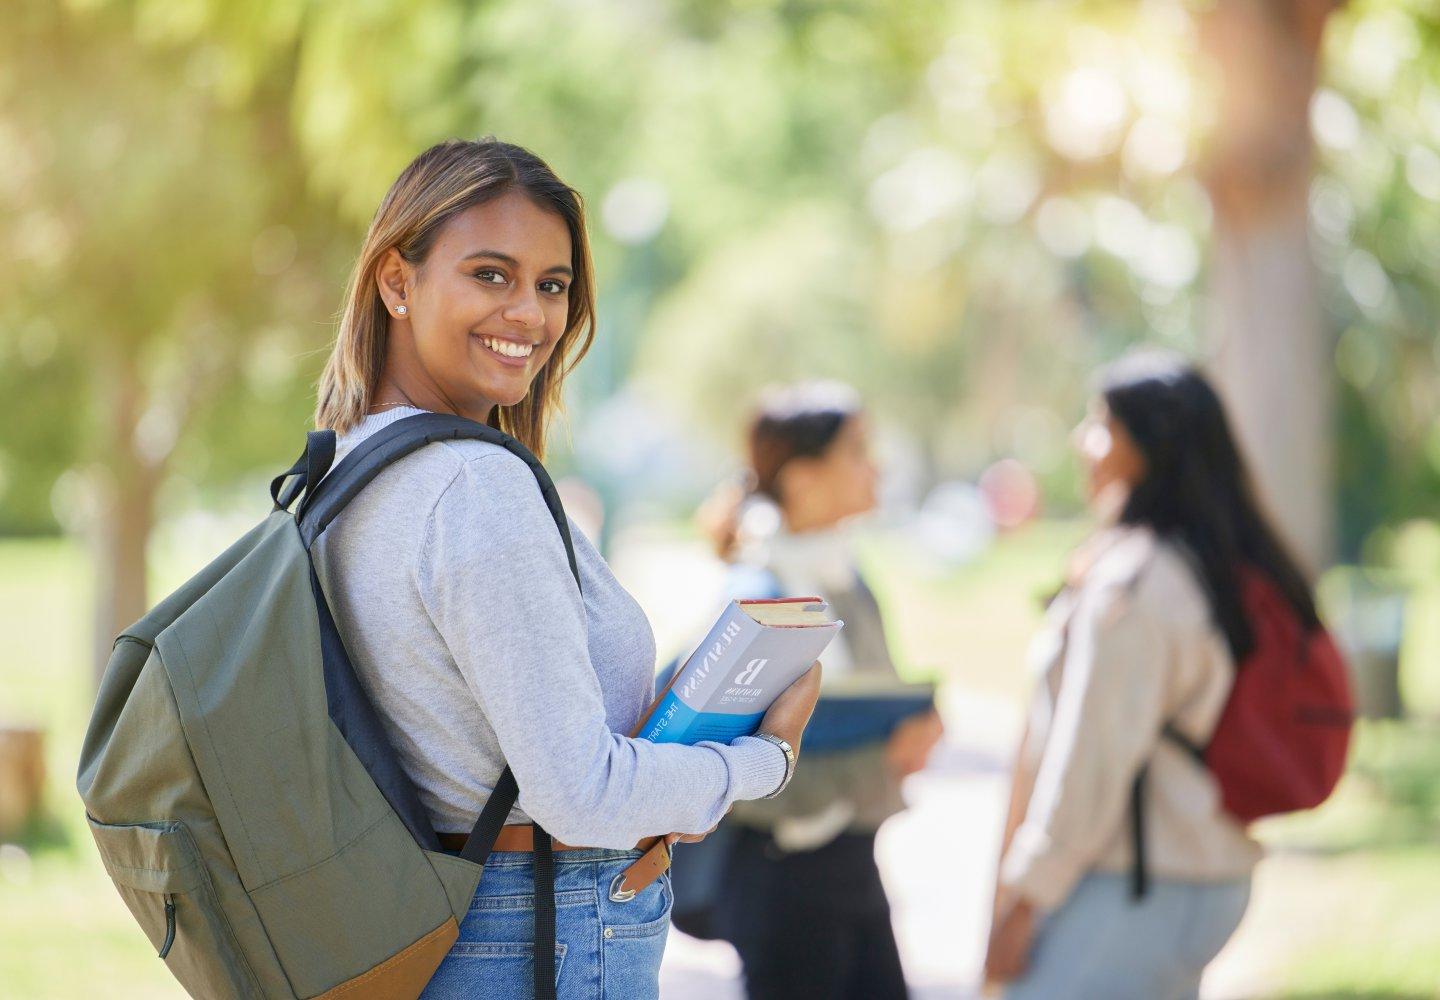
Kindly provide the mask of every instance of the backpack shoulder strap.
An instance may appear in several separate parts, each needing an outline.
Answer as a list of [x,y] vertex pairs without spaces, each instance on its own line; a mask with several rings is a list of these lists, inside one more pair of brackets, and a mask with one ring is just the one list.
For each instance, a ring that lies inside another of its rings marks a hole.
[[544,500],[562,538],[571,571],[579,587],[580,576],[568,523],[556,487],[537,457],[516,439],[495,428],[461,417],[445,414],[425,413],[399,420],[374,433],[347,455],[307,498],[298,516],[302,538],[307,549],[348,504],[390,464],[424,446],[438,441],[470,439],[484,441],[506,449],[526,463],[536,480]]

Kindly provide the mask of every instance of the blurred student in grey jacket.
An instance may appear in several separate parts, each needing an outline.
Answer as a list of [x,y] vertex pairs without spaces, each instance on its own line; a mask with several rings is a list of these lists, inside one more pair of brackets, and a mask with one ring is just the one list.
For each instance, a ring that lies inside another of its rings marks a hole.
[[[937,713],[929,712],[901,724],[888,739],[851,750],[811,754],[784,794],[768,801],[739,804],[730,814],[731,837],[714,911],[716,933],[734,943],[743,961],[747,994],[752,999],[886,1000],[907,995],[887,902],[874,857],[875,835],[882,822],[902,809],[900,779],[921,769],[943,730]],[[877,473],[870,455],[867,422],[855,392],[834,383],[809,383],[772,390],[764,398],[748,430],[749,489],[716,496],[701,514],[731,568],[727,588],[731,598],[811,594],[824,596],[847,626],[826,652],[826,679],[866,673],[896,679],[878,603],[857,568],[844,524],[874,508]]]

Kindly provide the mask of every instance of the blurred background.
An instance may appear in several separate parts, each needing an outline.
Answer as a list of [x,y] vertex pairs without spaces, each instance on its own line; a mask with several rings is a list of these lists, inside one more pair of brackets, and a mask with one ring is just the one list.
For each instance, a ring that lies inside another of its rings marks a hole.
[[[1068,432],[1083,412],[1094,368],[1137,343],[1163,344],[1200,358],[1217,377],[1279,523],[1320,580],[1324,612],[1351,652],[1364,715],[1348,777],[1324,809],[1261,827],[1270,848],[1247,920],[1206,983],[1209,997],[1440,997],[1440,348],[1440,9],[1424,0],[646,0],[621,4],[582,0],[11,0],[0,42],[0,458],[0,625],[10,648],[0,666],[0,996],[178,996],[96,860],[71,780],[101,661],[115,635],[270,509],[265,484],[300,450],[348,268],[379,197],[415,153],[442,137],[492,134],[534,148],[587,197],[600,282],[599,338],[574,380],[549,463],[621,576],[647,608],[667,657],[706,623],[721,570],[692,524],[694,506],[737,466],[738,432],[756,390],[773,379],[841,378],[862,390],[881,438],[885,504],[864,530],[863,554],[909,673],[940,676],[949,738],[880,841],[908,975],[920,997],[974,996],[1009,754],[1029,685],[1023,651],[1068,550],[1086,531]],[[737,997],[734,954],[671,934],[665,995]]]

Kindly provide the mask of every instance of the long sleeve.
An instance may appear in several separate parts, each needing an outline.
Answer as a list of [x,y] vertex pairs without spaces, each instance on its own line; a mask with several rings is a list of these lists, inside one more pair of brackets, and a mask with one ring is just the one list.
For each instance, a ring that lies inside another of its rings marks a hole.
[[564,842],[600,847],[627,848],[646,835],[709,830],[736,799],[758,798],[777,788],[784,773],[783,754],[768,742],[743,737],[730,745],[709,743],[694,747],[652,744],[609,731],[600,680],[588,657],[586,606],[569,569],[564,547],[529,470],[509,455],[488,454],[465,461],[438,499],[427,523],[415,581],[421,602],[483,712],[521,789],[519,805],[530,818]]
[[1162,723],[1166,693],[1166,634],[1161,622],[1132,600],[1124,587],[1112,586],[1092,590],[1082,597],[1070,622],[1058,695],[1029,805],[1001,866],[1001,880],[1042,909],[1051,909],[1066,898],[1082,874],[1095,864],[1124,820],[1134,777],[1155,746]]

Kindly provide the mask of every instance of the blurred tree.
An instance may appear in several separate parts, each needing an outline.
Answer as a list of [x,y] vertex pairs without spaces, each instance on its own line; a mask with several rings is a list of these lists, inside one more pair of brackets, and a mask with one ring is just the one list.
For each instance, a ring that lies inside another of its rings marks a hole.
[[[893,42],[849,48],[845,32],[811,30],[783,54],[800,68],[787,73],[780,57],[765,78],[798,80],[793,87],[724,88],[722,100],[766,121],[828,121],[830,138],[819,162],[798,151],[779,184],[804,178],[804,192],[713,234],[700,265],[669,290],[651,323],[641,364],[658,381],[669,381],[706,421],[733,432],[745,410],[734,403],[763,381],[816,373],[848,378],[919,441],[932,477],[979,471],[998,454],[1017,454],[1044,474],[1063,470],[1067,424],[1079,411],[1092,367],[1146,334],[1193,350],[1193,289],[1200,261],[1196,234],[1206,225],[1208,205],[1200,185],[1176,174],[1188,156],[1193,100],[1184,62],[1190,28],[1183,8],[1117,3],[1021,5],[986,2],[912,9],[916,19],[890,27]],[[716,129],[724,114],[701,107],[689,117],[692,129]],[[1132,123],[1153,140],[1137,156],[1125,138]],[[732,137],[702,133],[698,148],[724,147]]]
[[[1313,566],[1334,553],[1337,460],[1345,555],[1378,520],[1424,510],[1440,476],[1440,432],[1435,427],[1437,285],[1420,260],[1440,247],[1436,11],[1425,3],[1353,2],[1334,18],[1330,1],[1191,3],[1146,0],[1032,5],[969,2],[939,13],[926,41],[908,52],[918,62],[873,104],[856,99],[835,123],[834,142],[850,147],[815,194],[822,211],[800,205],[731,231],[668,296],[650,325],[649,371],[676,384],[704,418],[735,426],[734,387],[811,372],[848,376],[922,441],[933,469],[974,473],[997,453],[1016,452],[1044,473],[1063,471],[1064,431],[1087,392],[1082,375],[1138,341],[1175,346],[1212,365],[1287,536]],[[785,117],[806,100],[803,86],[772,96],[768,115]],[[1333,403],[1337,362],[1352,401],[1338,414]],[[819,52],[804,59],[817,88],[829,87]],[[1325,155],[1313,157],[1312,120]]]
[[1322,277],[1321,298],[1338,339],[1333,360],[1340,379],[1341,429],[1338,460],[1342,551],[1353,559],[1374,527],[1411,518],[1434,519],[1440,482],[1440,341],[1436,329],[1440,296],[1440,130],[1440,9],[1430,2],[1353,0],[1333,16],[1325,38],[1323,78],[1310,112],[1318,149],[1317,175],[1309,194],[1314,249]]
[[1334,555],[1334,444],[1338,427],[1334,406],[1333,333],[1322,312],[1316,272],[1310,250],[1309,195],[1313,164],[1310,119],[1325,25],[1336,4],[1325,0],[1229,0],[1211,5],[1199,18],[1204,50],[1213,61],[1219,92],[1217,120],[1203,170],[1213,209],[1210,337],[1214,368],[1261,491],[1278,515],[1278,527],[1308,567],[1318,572]]
[[[0,117],[7,138],[5,193],[14,210],[1,215],[12,287],[4,308],[21,362],[8,376],[36,407],[5,430],[6,458],[44,454],[28,489],[59,467],[79,463],[54,498],[92,538],[100,571],[95,627],[97,661],[102,661],[114,636],[148,607],[146,547],[166,477],[222,473],[274,456],[247,443],[273,444],[276,424],[297,426],[304,412],[303,376],[288,363],[308,341],[305,319],[318,320],[314,263],[325,273],[324,249],[312,243],[300,174],[284,126],[284,79],[243,109],[224,100],[209,49],[158,50],[140,42],[143,24],[119,6],[77,11],[33,4],[21,9],[3,40]],[[53,397],[27,390],[30,378],[57,384]],[[277,379],[290,383],[277,394],[263,384]]]
[[[497,134],[537,149],[589,197],[602,287],[600,345],[575,384],[582,414],[633,375],[648,378],[727,444],[756,385],[770,379],[826,374],[851,380],[920,442],[931,477],[977,472],[999,454],[1018,454],[1055,488],[1066,480],[1065,433],[1088,391],[1082,374],[1141,339],[1216,358],[1252,448],[1307,552],[1323,552],[1328,529],[1330,331],[1341,331],[1336,360],[1343,381],[1340,469],[1347,551],[1373,521],[1419,512],[1440,482],[1433,257],[1440,251],[1440,95],[1435,11],[1421,1],[1354,0],[1334,16],[1318,58],[1330,3],[1178,0],[1069,0],[1055,3],[726,0],[633,5],[295,0],[88,0],[20,8],[0,43],[0,255],[17,280],[0,303],[0,387],[24,412],[0,432],[0,531],[44,531],[58,512],[100,526],[104,641],[144,609],[144,543],[159,508],[215,500],[238,481],[285,459],[305,422],[347,263],[380,194],[417,149],[449,135]],[[1308,210],[1323,280],[1317,283],[1304,250]],[[1320,144],[1319,176],[1309,184],[1311,125]]]

